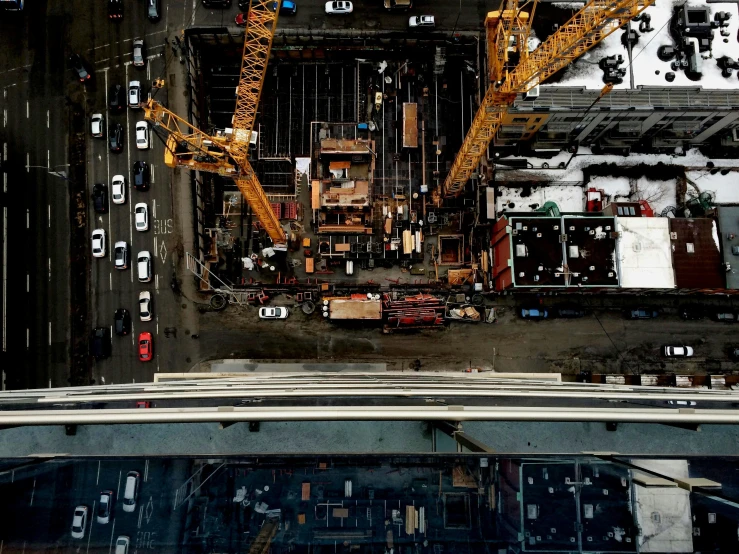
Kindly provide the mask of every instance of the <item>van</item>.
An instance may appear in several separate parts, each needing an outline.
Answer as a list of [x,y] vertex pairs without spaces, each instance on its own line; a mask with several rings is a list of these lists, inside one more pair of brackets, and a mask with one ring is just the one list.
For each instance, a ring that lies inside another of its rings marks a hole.
[[127,554],[130,542],[129,536],[119,536],[116,541],[115,546],[115,554]]
[[151,256],[150,252],[146,251],[142,251],[138,253],[137,260],[138,276],[139,282],[150,282],[152,278],[151,263]]
[[132,512],[135,510],[138,493],[140,477],[139,473],[135,471],[130,471],[127,475],[123,498],[123,510],[126,512]]
[[159,20],[161,16],[160,0],[147,0],[147,4],[148,8],[147,12],[147,16],[150,21],[155,22]]

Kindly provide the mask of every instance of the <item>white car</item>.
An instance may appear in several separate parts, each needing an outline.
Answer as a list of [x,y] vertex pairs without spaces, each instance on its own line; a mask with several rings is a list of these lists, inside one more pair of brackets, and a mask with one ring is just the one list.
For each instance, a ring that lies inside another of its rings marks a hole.
[[93,257],[100,258],[105,257],[106,253],[106,233],[104,229],[95,229],[92,233],[92,253]]
[[692,357],[694,353],[693,347],[688,346],[664,346],[663,351],[665,357]]
[[147,121],[139,121],[136,125],[136,145],[138,149],[149,149],[149,127]]
[[104,117],[102,113],[97,113],[92,115],[91,122],[91,132],[93,137],[100,138],[104,137]]
[[152,279],[151,260],[152,261],[151,255],[149,251],[140,251],[137,256],[137,260],[138,278],[140,282],[150,282]]
[[339,0],[340,1],[332,1],[326,2],[325,6],[325,10],[326,14],[348,14],[353,12],[353,7],[352,2]]
[[259,319],[285,319],[288,317],[289,313],[288,309],[284,307],[261,307],[259,310]]
[[114,204],[124,204],[126,199],[126,194],[125,177],[122,175],[115,175],[112,180],[111,189],[112,200]]
[[71,533],[72,538],[79,539],[84,538],[88,515],[88,508],[85,506],[77,506],[74,512]]
[[130,81],[129,84],[129,97],[128,104],[130,108],[141,108],[141,86],[140,81]]
[[137,231],[147,231],[149,227],[148,208],[146,203],[137,203],[134,208],[135,222],[135,226]]
[[435,19],[433,15],[423,15],[419,16],[413,16],[409,18],[409,27],[413,28],[422,27],[433,28],[435,25]]
[[150,321],[152,318],[152,314],[151,297],[150,292],[146,291],[142,291],[139,295],[139,313],[141,321]]

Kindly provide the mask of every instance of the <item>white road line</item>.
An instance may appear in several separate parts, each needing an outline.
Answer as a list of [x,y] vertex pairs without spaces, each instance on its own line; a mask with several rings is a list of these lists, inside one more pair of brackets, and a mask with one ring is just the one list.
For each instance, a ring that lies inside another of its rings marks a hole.
[[49,203],[48,208],[48,226],[50,229],[51,225],[51,207]]
[[158,336],[159,332],[159,319],[157,314],[156,319],[156,333]]
[[159,277],[157,273],[155,276],[155,289],[158,293],[159,286],[158,288],[159,282]]
[[3,192],[7,192],[7,173],[4,172],[3,175]]
[[93,50],[95,50],[103,48],[110,46],[110,43],[106,44],[93,48]]
[[48,388],[52,388],[52,383],[51,379],[49,379],[48,384]]
[[30,118],[30,103],[31,102],[27,101],[27,119]]
[[144,482],[147,482],[148,478],[149,464],[149,460],[146,460],[145,462],[144,477]]
[[152,185],[155,184],[155,164],[151,164],[150,179]]
[[47,150],[47,169],[51,170],[50,161],[50,152],[51,151]]
[[[90,526],[88,536],[87,546],[86,553],[90,552],[89,551],[89,547],[92,529],[92,528],[94,524],[95,520],[92,516],[90,519]],[[92,510],[91,514],[96,514],[95,509],[96,501],[94,501]]]
[[27,349],[29,348],[30,344],[30,331],[28,327],[27,329]]
[[52,336],[51,321],[49,321],[48,324],[48,342],[49,346],[51,346],[52,340]]
[[113,290],[112,283],[112,273],[113,272],[109,273],[109,282],[111,292]]
[[157,250],[157,238],[155,235],[154,240],[154,248],[153,250],[156,256]]
[[51,111],[47,110],[47,129],[50,128],[50,112]]
[[7,110],[5,107],[3,110],[3,127],[6,127],[7,125]]
[[109,547],[109,554],[111,554],[112,550],[113,539],[115,535],[115,519],[113,519],[112,524],[111,535]]
[[27,293],[30,292],[30,275],[31,274],[27,273]]
[[141,527],[142,520],[143,514],[143,507],[144,509],[143,503],[140,507],[140,511],[139,512],[137,528],[140,529]]
[[156,201],[154,198],[152,201],[152,207],[153,219],[156,219]]
[[27,219],[26,217],[27,229],[31,228],[30,227],[30,209],[27,209]]
[[27,161],[26,165],[27,173],[30,173],[30,155],[31,154],[27,153]]
[[96,487],[99,483],[99,480],[101,464],[101,462],[99,459],[98,465],[96,481]]
[[155,371],[159,372],[159,356],[157,353],[157,370]]
[[[107,115],[110,115],[108,108],[109,104],[108,97],[108,78],[107,67],[104,71],[105,87],[104,86],[105,95],[105,103]],[[110,183],[110,155],[109,148],[105,148],[107,172],[107,180],[106,185]],[[114,244],[111,231],[111,222],[112,218],[110,212],[108,215],[108,239],[111,245]],[[112,249],[109,249],[108,256],[110,262],[112,258]],[[112,277],[111,275],[110,287],[112,291]],[[108,121],[110,121],[109,117]]]
[[48,271],[49,279],[49,283],[51,280],[51,258],[48,258],[48,267],[49,273]]
[[146,70],[147,76],[147,80],[151,81],[151,73],[150,68],[151,70],[151,65],[149,62],[148,57],[147,59]]
[[[6,335],[7,325],[7,207],[3,207],[3,274],[2,293],[3,309],[2,342],[3,352],[7,352],[7,347],[6,343],[7,339]],[[3,386],[4,384],[4,378],[3,380]]]
[[122,470],[120,470],[119,473],[119,477],[116,495],[116,498],[120,498],[120,487],[122,476]]
[[33,503],[35,494],[36,478],[35,480],[34,478],[33,483],[32,493],[30,501],[30,506],[33,506]]

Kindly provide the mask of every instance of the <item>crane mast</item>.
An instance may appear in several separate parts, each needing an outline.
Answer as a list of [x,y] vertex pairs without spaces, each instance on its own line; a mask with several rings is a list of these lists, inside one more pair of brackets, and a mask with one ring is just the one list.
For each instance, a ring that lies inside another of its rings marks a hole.
[[[485,21],[488,28],[488,56],[496,59],[487,61],[492,83],[485,95],[443,185],[442,193],[446,197],[454,197],[460,194],[473,171],[478,165],[488,146],[500,127],[504,116],[519,94],[530,90],[573,61],[653,4],[656,0],[591,0],[535,50],[529,53],[526,42],[530,31],[531,17],[522,15],[518,0],[507,0],[505,10],[492,22]],[[514,68],[509,60],[517,47],[518,60]],[[532,5],[531,13],[535,10],[537,0],[533,0]]]
[[145,119],[153,124],[155,130],[166,135],[165,164],[171,167],[184,167],[213,173],[232,178],[256,216],[274,243],[281,244],[286,242],[286,236],[248,159],[248,151],[277,23],[279,4],[274,12],[271,8],[272,0],[251,0],[247,18],[244,46],[234,115],[232,119],[232,128],[217,136],[212,136],[200,130],[153,100],[149,100],[144,108]]

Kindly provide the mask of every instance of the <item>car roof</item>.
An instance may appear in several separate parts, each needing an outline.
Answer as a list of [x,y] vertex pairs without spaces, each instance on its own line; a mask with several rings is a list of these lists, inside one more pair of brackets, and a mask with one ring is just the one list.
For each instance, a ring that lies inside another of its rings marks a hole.
[[115,248],[124,247],[128,246],[126,245],[128,244],[124,241],[119,241],[115,243]]
[[138,203],[135,205],[135,209],[144,208],[142,209],[147,209],[147,204],[145,203]]

